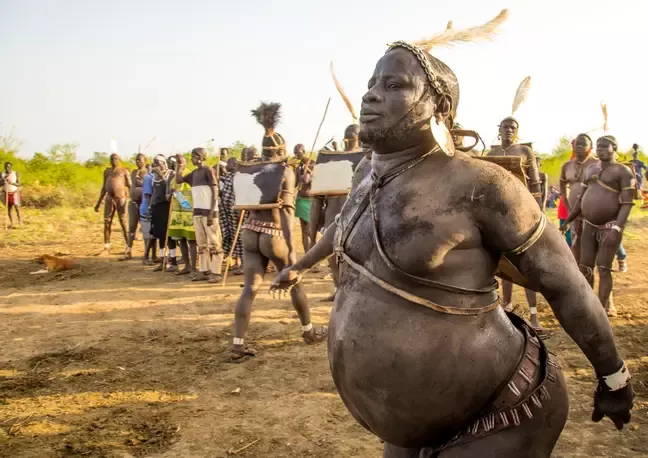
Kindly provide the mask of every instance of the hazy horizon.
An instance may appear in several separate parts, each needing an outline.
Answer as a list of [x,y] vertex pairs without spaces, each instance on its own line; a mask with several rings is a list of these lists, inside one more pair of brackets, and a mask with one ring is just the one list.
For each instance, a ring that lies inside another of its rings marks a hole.
[[462,91],[457,120],[466,128],[477,130],[488,144],[496,138],[498,121],[510,114],[514,93],[523,77],[532,76],[531,94],[518,113],[522,141],[533,141],[536,151],[549,152],[563,135],[574,136],[602,125],[600,101],[608,103],[610,133],[616,135],[624,151],[633,143],[648,145],[648,134],[642,129],[638,107],[645,107],[648,95],[642,88],[645,63],[637,64],[637,55],[648,43],[641,23],[648,13],[648,3],[637,0],[536,2],[530,0],[492,1],[463,0],[441,4],[404,0],[395,6],[384,1],[266,2],[149,1],[7,0],[0,1],[0,54],[5,65],[0,78],[0,132],[5,133],[15,125],[15,136],[24,142],[19,155],[28,157],[57,143],[79,142],[79,159],[89,158],[94,151],[110,152],[110,137],[117,137],[119,152],[127,158],[156,135],[157,141],[148,152],[170,153],[188,150],[213,138],[215,146],[225,146],[237,141],[259,145],[263,131],[249,113],[261,100],[281,102],[284,115],[278,130],[286,139],[290,149],[298,142],[310,148],[328,97],[333,99],[317,146],[334,136],[339,140],[352,118],[333,85],[328,69],[330,60],[357,111],[376,62],[384,52],[389,41],[416,40],[444,29],[449,19],[459,28],[483,23],[508,6],[512,15],[493,42],[463,45],[433,52],[456,72]]

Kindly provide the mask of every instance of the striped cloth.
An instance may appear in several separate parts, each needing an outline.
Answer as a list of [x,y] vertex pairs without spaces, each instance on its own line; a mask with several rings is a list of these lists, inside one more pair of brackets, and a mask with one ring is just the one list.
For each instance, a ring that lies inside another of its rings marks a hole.
[[[236,232],[237,227],[240,216],[240,211],[235,211],[233,207],[235,203],[234,182],[233,184],[234,174],[230,173],[221,177],[221,191],[219,197],[219,219],[223,240],[223,249],[226,256],[229,255]],[[233,257],[242,259],[243,255],[243,246],[240,233],[233,253]]]

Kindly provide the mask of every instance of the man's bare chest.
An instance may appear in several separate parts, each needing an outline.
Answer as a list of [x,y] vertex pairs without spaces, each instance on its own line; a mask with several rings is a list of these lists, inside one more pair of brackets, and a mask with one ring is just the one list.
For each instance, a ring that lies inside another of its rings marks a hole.
[[383,257],[381,251],[405,270],[420,272],[426,265],[430,268],[441,265],[445,257],[449,252],[463,244],[470,245],[480,236],[465,211],[440,196],[436,199],[423,193],[420,189],[388,187],[378,189],[370,196],[370,186],[371,180],[368,176],[351,195],[339,217],[338,224],[339,241],[347,254],[357,261],[364,263],[378,261]]

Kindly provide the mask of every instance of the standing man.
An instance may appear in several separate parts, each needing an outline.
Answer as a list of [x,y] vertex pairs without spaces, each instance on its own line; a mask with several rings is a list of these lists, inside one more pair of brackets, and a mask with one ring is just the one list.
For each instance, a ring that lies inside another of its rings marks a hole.
[[[346,201],[348,196],[313,196],[310,217],[310,238],[311,248],[317,241],[317,233],[320,228],[318,222],[323,217],[324,222],[322,232],[333,223],[336,217],[340,212]],[[359,131],[359,125],[354,123],[350,125],[345,129],[344,136],[344,152],[355,152],[360,150]],[[335,287],[337,289],[338,277],[338,266],[334,259],[331,257],[328,261]],[[333,293],[324,300],[332,303],[336,293],[334,288]]]
[[104,256],[109,254],[111,245],[111,232],[112,222],[116,212],[121,226],[126,247],[126,253],[128,253],[129,239],[127,230],[126,217],[127,202],[130,190],[132,186],[130,174],[128,170],[120,166],[120,157],[114,152],[110,157],[111,167],[104,170],[103,183],[99,198],[95,207],[95,212],[99,212],[99,208],[105,196],[104,211],[104,248],[100,255]]
[[151,217],[151,233],[158,241],[161,253],[164,258],[164,252],[168,244],[168,265],[160,264],[153,269],[154,273],[165,269],[165,272],[178,272],[178,267],[176,253],[176,241],[167,236],[169,220],[169,216],[171,209],[171,201],[170,183],[175,174],[171,169],[166,159],[162,154],[158,154],[154,159],[152,171],[152,192],[149,210]]
[[633,151],[633,158],[631,162],[634,167],[635,180],[638,192],[637,191],[637,195],[640,195],[641,188],[643,183],[643,177],[644,173],[648,168],[644,162],[639,159],[639,154],[638,150],[640,146],[636,143],[632,145]]
[[568,400],[564,378],[552,355],[524,321],[499,307],[494,274],[501,256],[506,256],[548,300],[561,325],[587,356],[598,377],[592,420],[609,416],[619,430],[630,420],[633,396],[629,373],[616,348],[610,324],[557,229],[547,222],[538,205],[520,182],[504,169],[454,150],[449,132],[459,99],[459,85],[453,70],[418,46],[398,40],[378,62],[363,99],[360,121],[362,141],[373,148],[372,171],[352,192],[339,218],[305,257],[284,271],[273,281],[272,290],[285,290],[299,283],[300,275],[320,260],[335,253],[341,264],[339,293],[331,312],[328,354],[333,381],[346,407],[359,424],[385,441],[383,458],[439,457],[549,458],[567,420]]
[[298,192],[295,205],[295,216],[299,219],[301,227],[302,241],[304,252],[308,251],[311,245],[311,236],[309,230],[309,226],[311,207],[311,199],[310,195],[312,172],[307,166],[308,159],[305,152],[305,148],[303,144],[297,144],[294,148],[294,156],[299,161],[295,169],[296,181]]
[[221,269],[223,261],[222,238],[218,216],[218,208],[219,184],[214,169],[204,163],[208,155],[204,148],[194,148],[191,153],[191,162],[197,168],[187,175],[183,175],[184,165],[178,157],[179,166],[176,180],[178,184],[187,183],[191,188],[193,203],[193,216],[198,252],[200,259],[199,274],[192,280],[197,281],[207,280],[210,284],[222,281]]
[[584,178],[583,190],[562,229],[578,217],[582,216],[584,224],[582,231],[580,263],[580,267],[590,286],[594,285],[594,268],[596,264],[599,276],[599,299],[608,316],[617,316],[611,295],[613,287],[612,270],[613,261],[621,243],[624,228],[633,205],[633,198],[635,190],[634,173],[624,165],[616,162],[615,158],[618,145],[616,138],[610,135],[606,135],[597,139],[596,152],[600,162],[588,168]]
[[[502,144],[493,146],[487,156],[517,156],[522,157],[522,166],[527,179],[527,188],[537,203],[540,209],[544,211],[544,203],[541,180],[538,163],[533,150],[530,146],[517,143],[519,127],[518,121],[514,117],[510,116],[502,120],[499,126],[499,137]],[[544,331],[537,317],[537,301],[536,292],[525,288],[525,293],[530,310],[530,320],[533,327],[537,332]],[[507,311],[513,311],[513,306],[512,301],[513,283],[502,279],[503,306]]]
[[[598,163],[597,159],[591,156],[593,143],[588,134],[579,134],[572,143],[573,153],[573,158],[562,166],[560,180],[560,191],[569,216],[583,192],[583,184],[586,170],[591,166]],[[570,227],[570,231],[572,235],[571,242],[571,248],[577,263],[580,263],[580,240],[579,238],[582,234],[582,217],[575,217]]]
[[7,161],[4,165],[4,170],[0,176],[0,183],[3,187],[2,196],[2,201],[6,206],[10,223],[9,227],[13,227],[13,221],[11,213],[11,209],[14,208],[15,210],[19,225],[22,224],[20,212],[20,182],[18,174],[16,171],[12,170],[12,163]]
[[146,157],[143,153],[138,153],[135,162],[137,168],[131,172],[131,177],[130,200],[128,206],[128,239],[126,253],[118,260],[127,260],[132,259],[132,248],[136,234],[140,217],[139,210],[142,203],[142,187],[144,178],[148,173],[146,167]]
[[[230,358],[234,362],[242,362],[256,355],[255,351],[245,346],[244,340],[250,320],[253,303],[265,276],[269,261],[273,262],[279,271],[293,264],[297,260],[292,231],[294,219],[295,204],[295,172],[285,164],[282,186],[279,194],[282,204],[281,208],[262,210],[250,210],[241,235],[244,249],[244,287],[235,309],[234,336]],[[280,118],[280,103],[263,103],[251,113],[266,130],[262,141],[263,159],[269,162],[283,162],[286,146],[283,137],[275,131]],[[307,298],[300,284],[290,290],[292,304],[298,314],[302,329],[302,338],[306,344],[313,344],[325,340],[327,333],[326,328],[317,330],[313,327]]]
[[[234,188],[234,177],[239,163],[235,157],[230,157],[227,161],[226,174],[220,176],[219,213],[219,219],[221,226],[221,230],[223,241],[223,251],[227,257],[231,251],[233,259],[227,259],[231,267],[231,262],[234,261],[234,269],[232,273],[235,275],[243,275],[242,263],[243,259],[243,247],[241,237],[236,237],[241,214],[241,210],[234,210],[236,198]],[[232,244],[236,241],[233,252],[232,251]]]
[[152,173],[148,172],[152,165],[148,164],[144,167],[147,172],[143,179],[142,190],[142,201],[139,208],[140,220],[140,225],[145,245],[143,260],[142,261],[144,265],[153,265],[159,263],[160,261],[156,254],[156,238],[153,236],[152,231],[150,204],[152,199],[153,189],[153,178]]

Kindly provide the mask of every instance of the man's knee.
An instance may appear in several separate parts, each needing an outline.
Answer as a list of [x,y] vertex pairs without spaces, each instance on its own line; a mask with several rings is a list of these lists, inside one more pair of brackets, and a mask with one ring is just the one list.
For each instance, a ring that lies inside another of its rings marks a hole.
[[612,276],[612,268],[607,266],[597,265],[597,269],[599,276],[600,280],[602,278],[611,278]]

